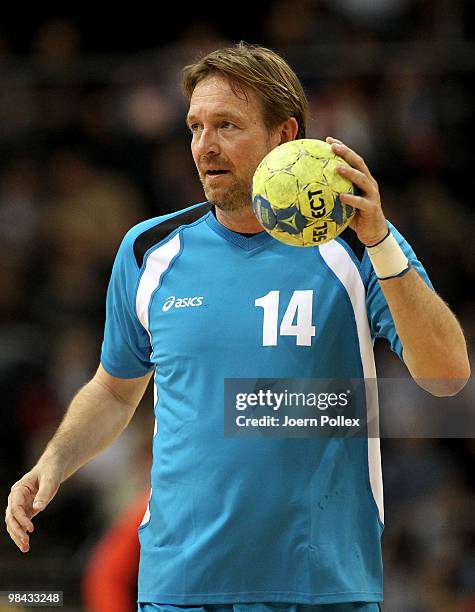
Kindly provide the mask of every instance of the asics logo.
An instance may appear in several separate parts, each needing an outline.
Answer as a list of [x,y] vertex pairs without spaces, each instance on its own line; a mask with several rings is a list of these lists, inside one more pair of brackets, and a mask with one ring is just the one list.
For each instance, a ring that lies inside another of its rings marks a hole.
[[171,309],[172,307],[176,308],[195,307],[203,305],[203,296],[199,296],[178,298],[172,296],[167,299],[163,305],[162,310],[165,312]]
[[165,312],[169,310],[173,305],[175,301],[175,297],[173,296],[169,298],[168,298],[161,309]]

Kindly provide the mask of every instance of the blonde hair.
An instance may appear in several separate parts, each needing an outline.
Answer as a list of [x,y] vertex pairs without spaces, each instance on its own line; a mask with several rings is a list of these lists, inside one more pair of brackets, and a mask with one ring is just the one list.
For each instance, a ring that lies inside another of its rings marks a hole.
[[291,117],[295,118],[298,124],[297,139],[305,137],[308,112],[308,102],[302,86],[297,76],[287,63],[277,54],[271,50],[260,46],[251,45],[242,41],[234,46],[217,50],[210,53],[184,68],[182,84],[185,95],[190,99],[197,84],[209,76],[217,74],[225,77],[229,80],[231,87],[237,95],[237,87],[246,96],[245,88],[250,88],[258,94],[263,106],[263,118],[267,127],[270,131]]

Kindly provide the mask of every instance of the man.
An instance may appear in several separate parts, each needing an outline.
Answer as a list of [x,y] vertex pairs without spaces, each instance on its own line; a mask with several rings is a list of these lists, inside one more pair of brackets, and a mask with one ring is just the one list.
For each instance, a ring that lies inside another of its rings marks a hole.
[[[360,189],[361,195],[344,195],[341,200],[357,209],[351,232],[319,248],[300,249],[281,244],[262,231],[251,209],[250,184],[255,168],[266,153],[282,143],[305,135],[306,99],[296,75],[281,58],[267,49],[241,44],[212,53],[184,70],[184,89],[190,101],[187,123],[192,135],[191,150],[208,202],[139,224],[126,235],[114,265],[107,300],[107,318],[100,366],[94,378],[78,393],[53,439],[34,468],[13,486],[6,514],[8,532],[23,553],[28,551],[33,516],[46,507],[65,479],[113,441],[128,423],[154,371],[156,398],[150,502],[140,528],[139,609],[148,611],[203,606],[212,610],[306,609],[318,604],[331,611],[376,610],[382,597],[381,537],[383,516],[379,447],[376,439],[249,439],[225,437],[223,433],[223,395],[225,378],[374,378],[373,338],[385,336],[417,382],[436,395],[455,395],[470,375],[464,336],[453,314],[432,289],[411,248],[383,216],[377,184],[362,158],[338,140],[327,138],[333,149],[353,166],[340,171]],[[296,290],[311,296],[304,321],[314,329],[308,342],[298,343],[292,322],[280,323]],[[278,298],[264,324],[262,299],[272,291]],[[263,342],[272,325],[274,342]]]

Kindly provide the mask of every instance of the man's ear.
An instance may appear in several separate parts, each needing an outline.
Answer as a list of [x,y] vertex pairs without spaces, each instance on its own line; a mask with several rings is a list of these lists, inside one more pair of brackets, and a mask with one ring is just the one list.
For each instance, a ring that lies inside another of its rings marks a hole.
[[281,124],[279,132],[280,132],[280,144],[296,139],[297,134],[298,130],[298,121],[293,117],[291,117]]

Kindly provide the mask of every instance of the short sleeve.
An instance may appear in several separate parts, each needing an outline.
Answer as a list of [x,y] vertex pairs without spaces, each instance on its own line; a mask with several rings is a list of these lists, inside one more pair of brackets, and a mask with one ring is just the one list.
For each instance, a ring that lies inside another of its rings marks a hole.
[[131,230],[125,237],[118,251],[113,267],[106,298],[106,319],[101,354],[101,362],[106,371],[111,375],[122,378],[132,378],[144,376],[151,370],[152,364],[150,360],[151,348],[149,335],[138,319],[135,308],[135,299],[140,273],[133,251],[134,232]]
[[[367,279],[366,288],[366,304],[368,317],[373,340],[378,337],[386,339],[389,343],[392,350],[403,360],[403,348],[400,340],[397,334],[393,319],[368,255],[366,251],[362,263],[364,274]],[[411,247],[408,243],[392,224],[388,223],[391,232],[404,252],[413,267],[429,287],[433,290],[433,286],[424,268]]]

